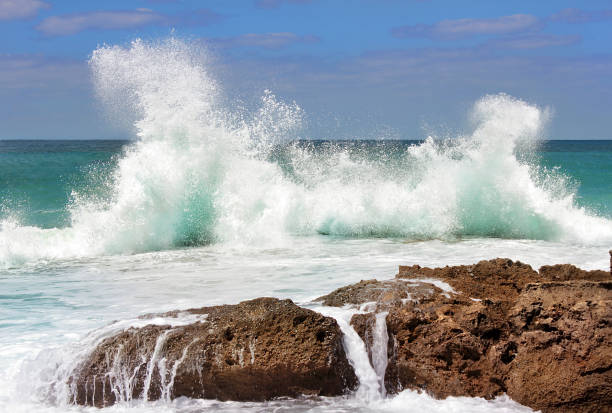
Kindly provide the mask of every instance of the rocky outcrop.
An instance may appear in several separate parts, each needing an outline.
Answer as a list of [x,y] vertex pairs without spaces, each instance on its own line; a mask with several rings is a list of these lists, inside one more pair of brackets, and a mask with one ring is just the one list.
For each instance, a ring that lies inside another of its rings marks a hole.
[[570,264],[556,264],[558,265],[544,266],[540,267],[539,272],[543,279],[553,281],[585,280],[589,280],[600,281],[610,279],[610,273],[600,270],[586,271]]
[[558,281],[581,280],[603,281],[610,279],[610,273],[598,270],[592,271],[586,271],[569,264],[542,266],[538,273],[529,265],[503,258],[496,259],[481,261],[474,265],[447,266],[433,269],[417,265],[409,266],[400,266],[396,278],[403,279],[424,280],[442,280],[448,283],[456,290],[472,298],[500,300],[506,302],[511,302],[516,299],[526,284],[549,281]]
[[320,297],[316,300],[327,306],[342,307],[347,305],[362,306],[367,309],[380,311],[399,306],[409,300],[422,300],[433,295],[442,293],[441,289],[429,283],[417,280],[413,282],[399,282],[395,280],[380,281],[376,280],[363,280],[355,284],[340,288],[327,295]]
[[328,396],[340,395],[356,386],[357,380],[343,349],[341,332],[335,320],[295,305],[292,301],[269,298],[260,298],[235,305],[208,307],[161,315],[169,318],[188,315],[200,317],[197,321],[184,325],[150,325],[140,328],[131,328],[101,342],[89,356],[73,373],[70,383],[74,391],[74,401],[81,405],[108,406],[119,400],[142,398],[150,400],[175,398],[181,396],[243,401],[261,401],[283,396],[295,397],[304,394]]
[[[506,259],[496,259],[471,265],[430,269],[417,266],[402,266],[395,280],[381,281],[364,281],[338,290],[319,299],[332,305],[352,305],[377,311],[388,311],[387,323],[389,363],[385,375],[385,387],[392,393],[407,388],[424,390],[438,398],[450,396],[477,396],[489,398],[505,393],[520,403],[545,412],[577,411],[581,412],[612,411],[612,277],[605,271],[584,271],[570,265],[544,266],[537,273],[528,265]],[[366,313],[353,316],[352,324],[369,348],[372,342],[374,313]]]
[[581,281],[577,282],[550,282],[527,285],[509,314],[510,333],[508,338],[500,344],[511,350],[502,362],[507,364],[499,370],[504,372],[505,384],[509,396],[521,403],[545,411],[572,411],[595,412],[612,411],[612,281],[602,282]]
[[[476,396],[490,398],[506,393],[517,402],[545,412],[612,412],[612,276],[604,271],[585,271],[569,264],[540,267],[539,272],[521,262],[498,258],[470,265],[435,268],[402,265],[394,280],[368,280],[344,287],[318,299],[323,305],[355,308],[351,324],[364,341],[372,363],[377,372],[384,371],[384,386],[390,394],[405,389],[423,390],[438,398],[450,396]],[[289,300],[261,298],[237,304],[202,308],[145,317],[142,327],[124,330],[102,340],[74,371],[69,381],[76,403],[101,407],[120,401],[141,398],[149,400],[170,399],[181,396],[243,401],[257,401],[304,395],[335,396],[356,388],[358,381],[345,353],[341,332],[336,320],[297,306]],[[380,363],[381,346],[386,345],[387,367]]]

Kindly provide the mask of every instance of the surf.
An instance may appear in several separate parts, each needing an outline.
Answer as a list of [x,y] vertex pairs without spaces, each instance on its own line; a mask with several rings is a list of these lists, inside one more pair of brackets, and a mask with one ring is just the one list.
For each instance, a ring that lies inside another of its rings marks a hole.
[[[295,103],[281,101],[271,92],[265,90],[255,111],[238,110],[226,104],[221,85],[211,76],[205,48],[176,38],[159,41],[136,40],[125,46],[102,46],[93,52],[89,62],[97,96],[116,117],[134,117],[135,141],[125,150],[105,183],[105,196],[96,196],[96,188],[73,192],[66,208],[71,219],[68,227],[47,229],[21,225],[18,210],[4,218],[0,224],[0,265],[13,266],[31,262],[103,255],[126,254],[212,244],[283,246],[297,236],[319,235],[346,238],[399,238],[409,240],[453,240],[469,237],[548,240],[600,246],[612,240],[612,221],[577,205],[576,192],[562,174],[542,168],[530,155],[539,144],[550,116],[548,110],[502,93],[484,96],[474,104],[470,116],[472,131],[445,141],[432,136],[391,156],[351,150],[333,143],[321,149],[293,139],[300,136],[305,112]],[[282,151],[282,162],[275,156]]]

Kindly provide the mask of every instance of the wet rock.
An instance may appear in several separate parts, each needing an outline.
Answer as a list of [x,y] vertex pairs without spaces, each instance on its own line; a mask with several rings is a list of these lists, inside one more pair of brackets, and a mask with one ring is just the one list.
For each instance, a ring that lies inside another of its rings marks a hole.
[[433,269],[417,265],[409,266],[400,266],[396,279],[431,279],[443,280],[449,284],[456,290],[477,299],[491,299],[505,301],[513,301],[527,284],[548,281],[559,281],[582,280],[604,281],[611,279],[611,274],[601,270],[586,271],[569,264],[561,264],[541,267],[538,273],[530,265],[504,258],[498,258],[490,260],[484,260],[472,265],[449,266]]
[[[457,266],[431,269],[418,266],[402,266],[395,280],[361,282],[335,291],[321,299],[333,305],[358,305],[375,300],[366,306],[372,312],[353,316],[352,325],[364,340],[368,349],[372,346],[375,311],[388,311],[386,321],[389,338],[388,365],[385,375],[385,386],[391,394],[407,388],[424,390],[438,398],[450,396],[475,396],[489,398],[506,393],[520,403],[545,412],[577,411],[581,412],[612,411],[612,277],[605,271],[585,271],[570,265],[543,266],[538,273],[528,265],[506,259],[494,259],[467,266]],[[438,289],[439,281],[447,282],[454,291]]]
[[504,258],[498,258],[493,260],[481,261],[474,265],[449,266],[435,269],[415,265],[411,266],[400,266],[396,279],[416,279],[421,278],[442,280],[450,284],[454,289],[474,298],[481,299],[497,299],[507,301],[515,299],[526,284],[539,281],[543,278],[528,265],[520,262]]
[[[353,308],[360,311],[352,317],[351,324],[364,341],[372,364],[380,367],[381,345],[386,345],[388,362],[384,377],[385,389],[392,394],[407,388],[423,390],[438,398],[450,396],[476,396],[490,398],[506,393],[516,401],[544,412],[579,412],[612,411],[612,277],[605,271],[585,271],[571,265],[544,266],[537,272],[527,264],[499,258],[471,265],[436,268],[402,266],[395,279],[383,281],[369,280],[344,287],[318,299],[325,305]],[[340,329],[334,320],[296,306],[290,301],[262,298],[230,306],[207,307],[183,312],[201,319],[181,325],[153,325],[129,329],[102,341],[74,372],[70,381],[76,403],[101,406],[135,398],[170,399],[180,396],[226,400],[256,401],[285,396],[294,397],[302,394],[337,395],[356,387],[357,379],[344,353]],[[178,311],[163,317],[180,317]]]
[[504,327],[505,321],[503,317],[497,317],[501,303],[490,301],[476,302],[463,297],[449,299],[443,296],[421,303],[411,302],[390,311],[387,317],[388,333],[394,344],[385,378],[388,392],[397,392],[407,388],[424,389],[436,397],[443,398],[449,396],[466,396],[491,398],[505,391],[505,387],[488,356],[489,349],[505,334]]
[[351,317],[350,324],[355,330],[364,342],[369,358],[371,364],[373,364],[372,358],[374,342],[374,333],[375,329],[376,317],[374,312],[370,312],[366,313],[361,313],[355,314]]
[[338,307],[349,306],[353,306],[357,308],[362,308],[366,311],[371,311],[375,310],[380,311],[400,305],[404,302],[412,300],[421,301],[435,294],[443,291],[430,283],[423,282],[418,280],[413,281],[399,282],[395,280],[380,281],[376,280],[363,280],[357,283],[340,288],[324,296],[315,299],[324,305]]
[[[341,332],[335,320],[297,306],[289,300],[260,298],[235,305],[227,305],[188,310],[182,313],[200,316],[199,321],[180,326],[162,325],[150,325],[140,328],[132,328],[104,340],[74,372],[70,381],[74,394],[74,401],[80,405],[108,406],[119,400],[141,398],[149,400],[170,399],[181,396],[243,401],[261,401],[284,396],[295,397],[303,394],[330,396],[339,395],[356,386],[357,380],[343,349]],[[163,315],[169,317],[180,315],[174,311]]]

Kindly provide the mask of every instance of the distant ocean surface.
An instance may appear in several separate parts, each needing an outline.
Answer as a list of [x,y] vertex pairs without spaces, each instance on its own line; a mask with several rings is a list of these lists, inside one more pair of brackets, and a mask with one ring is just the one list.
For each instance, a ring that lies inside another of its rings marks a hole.
[[300,305],[312,306],[312,299],[359,280],[392,278],[400,265],[442,266],[474,263],[485,258],[505,257],[534,266],[566,262],[588,269],[608,269],[612,237],[612,141],[541,141],[548,115],[539,107],[504,94],[488,95],[475,102],[471,115],[473,130],[448,140],[425,137],[420,141],[295,141],[305,115],[296,103],[285,103],[266,90],[258,108],[250,111],[224,107],[219,88],[187,43],[173,39],[151,43],[136,41],[127,47],[105,46],[93,52],[90,63],[97,95],[115,110],[134,111],[134,141],[0,141],[0,412],[122,412],[137,413],[221,411],[404,412],[530,412],[505,396],[490,401],[476,398],[432,399],[424,393],[406,390],[395,396],[359,397],[360,392],[342,397],[247,403],[179,399],[148,402],[136,399],[105,410],[71,405],[70,370],[92,349],[91,339],[116,319],[127,325],[141,314],[237,302],[263,296],[290,298]]

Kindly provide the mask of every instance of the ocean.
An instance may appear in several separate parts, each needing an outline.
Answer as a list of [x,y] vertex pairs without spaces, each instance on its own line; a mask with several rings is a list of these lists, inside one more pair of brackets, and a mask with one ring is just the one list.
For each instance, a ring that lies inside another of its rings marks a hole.
[[[101,411],[72,405],[67,382],[70,370],[91,347],[91,335],[102,334],[118,322],[128,325],[141,314],[229,303],[262,296],[288,298],[313,309],[312,300],[339,287],[365,279],[392,279],[400,265],[438,266],[473,263],[485,258],[508,257],[534,266],[569,262],[585,269],[608,269],[612,234],[612,141],[594,140],[556,141],[541,138],[548,115],[544,109],[504,94],[485,96],[474,104],[471,131],[449,139],[426,137],[418,141],[355,140],[351,141],[293,139],[305,116],[297,104],[284,102],[266,90],[257,110],[227,109],[219,98],[220,88],[186,44],[173,40],[152,44],[138,41],[127,47],[106,46],[94,51],[90,63],[99,98],[116,109],[131,101],[136,139],[121,141],[0,141],[0,411],[23,412]],[[408,389],[396,396],[361,397],[363,392],[342,397],[246,403],[180,399],[149,402],[134,400],[104,410],[116,412],[286,411],[518,412],[531,411],[504,396],[491,401],[475,398],[434,399]]]

